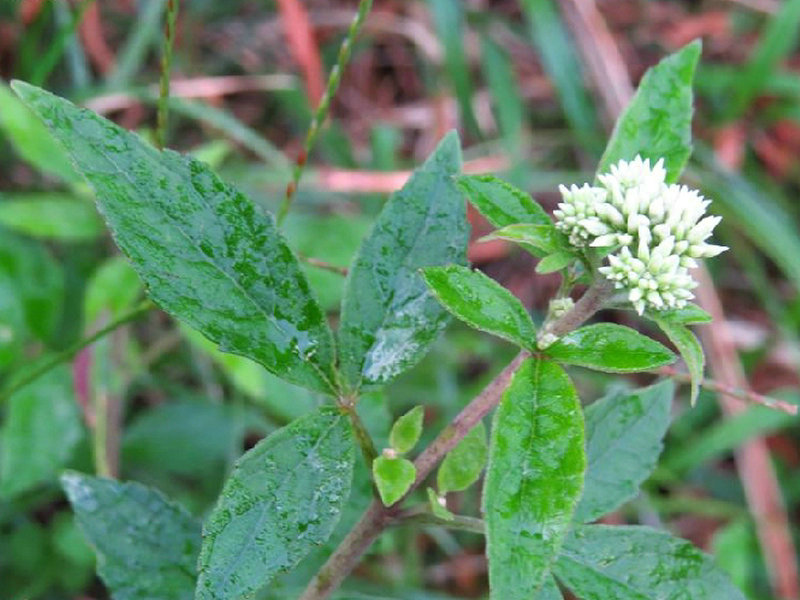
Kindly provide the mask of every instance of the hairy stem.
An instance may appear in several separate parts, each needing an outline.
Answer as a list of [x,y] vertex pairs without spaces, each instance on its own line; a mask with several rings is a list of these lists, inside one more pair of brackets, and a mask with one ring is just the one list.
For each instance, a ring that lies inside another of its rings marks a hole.
[[174,43],[176,32],[176,26],[179,0],[167,0],[166,15],[164,30],[164,46],[161,61],[160,88],[157,112],[156,144],[159,149],[163,149],[166,143],[166,134],[168,119],[170,88],[170,78]]
[[[378,500],[374,500],[355,527],[346,537],[311,581],[299,600],[326,600],[356,566],[367,549],[386,527],[395,523],[402,514],[399,507],[408,496],[419,487],[438,464],[466,435],[473,427],[498,405],[517,368],[531,354],[522,350],[454,419],[418,457],[414,462],[417,474],[414,483],[402,498],[390,507],[386,507]],[[548,332],[560,336],[579,326],[604,306],[613,293],[612,287],[604,280],[597,280],[568,312],[547,325]]]

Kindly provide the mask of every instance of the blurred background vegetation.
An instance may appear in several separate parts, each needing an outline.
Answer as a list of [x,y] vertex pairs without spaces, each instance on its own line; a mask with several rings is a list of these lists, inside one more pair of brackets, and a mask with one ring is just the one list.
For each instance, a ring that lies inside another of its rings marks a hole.
[[[800,0],[375,0],[284,228],[333,322],[347,264],[385,198],[451,127],[461,131],[468,171],[499,173],[553,209],[557,184],[590,181],[610,128],[647,66],[696,37],[705,43],[696,86],[695,153],[685,178],[714,200],[712,211],[725,216],[717,238],[732,250],[711,264],[714,287],[706,286],[704,305],[720,298],[725,317],[702,329],[713,377],[722,385],[748,388],[793,403],[800,401],[800,203]],[[77,530],[56,478],[67,467],[154,485],[202,519],[234,459],[260,438],[323,400],[280,381],[246,359],[219,354],[205,339],[154,309],[142,310],[143,289],[95,214],[91,194],[47,134],[11,93],[6,83],[14,77],[44,86],[149,137],[154,133],[165,0],[0,0],[0,391],[0,509],[0,599],[106,598],[94,571],[94,555]],[[281,202],[311,117],[357,4],[351,0],[182,0],[179,7],[167,145],[202,158],[261,205],[274,211]],[[608,521],[663,526],[709,550],[752,599],[798,598],[795,551],[800,510],[800,428],[796,417],[757,406],[736,406],[706,390],[693,410],[682,387],[660,466],[639,497]],[[388,532],[373,549],[342,597],[425,599],[480,598],[487,592],[482,537],[427,525]],[[360,408],[381,445],[392,419],[416,404],[425,404],[428,440],[512,357],[513,348],[454,323],[422,363],[383,393],[366,397]],[[553,276],[533,276],[534,258],[495,240],[470,245],[471,261],[512,290],[539,317],[559,283]],[[619,379],[575,370],[583,400],[589,402],[621,385]],[[265,597],[285,598],[306,579],[328,550],[320,549]],[[363,472],[339,534],[358,516],[371,492]],[[451,510],[477,515],[481,491],[477,487],[450,499]],[[61,365],[19,393],[8,395],[9,387],[50,360]],[[119,320],[123,325],[75,355],[80,340]],[[489,225],[471,213],[474,239],[489,231]],[[608,318],[629,322],[628,313],[608,313]],[[626,384],[645,384],[653,377],[641,375]],[[767,455],[775,473],[757,466]]]

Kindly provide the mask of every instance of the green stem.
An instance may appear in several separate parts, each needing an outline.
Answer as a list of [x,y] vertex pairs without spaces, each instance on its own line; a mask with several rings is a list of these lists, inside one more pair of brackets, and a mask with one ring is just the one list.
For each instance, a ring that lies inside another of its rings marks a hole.
[[164,32],[164,45],[161,60],[160,89],[157,114],[156,144],[159,149],[163,149],[166,143],[166,137],[168,121],[170,88],[170,78],[178,12],[179,0],[168,0],[166,7],[166,16]]
[[444,519],[437,516],[430,512],[425,508],[413,509],[401,513],[389,524],[392,526],[397,526],[409,523],[414,524],[440,526],[446,528],[481,534],[485,534],[485,524],[482,519],[460,515],[453,515],[452,519]]
[[145,300],[130,311],[122,315],[95,333],[74,343],[74,344],[45,361],[20,378],[7,385],[0,395],[0,405],[12,395],[62,363],[70,360],[76,356],[81,350],[120,327],[137,319],[150,310],[153,306],[149,300]]
[[353,429],[354,434],[363,454],[367,467],[371,471],[373,462],[377,456],[377,452],[373,441],[369,433],[360,417],[356,411],[355,404],[341,404],[342,408],[346,411],[350,419]]
[[277,222],[279,226],[287,216],[309,155],[313,147],[322,124],[327,116],[331,101],[335,94],[340,83],[342,73],[350,58],[352,47],[372,6],[372,0],[360,0],[357,12],[339,49],[337,60],[328,78],[326,89],[314,114],[306,137],[302,153],[295,165],[292,176],[292,180],[287,187],[285,198],[277,213]]

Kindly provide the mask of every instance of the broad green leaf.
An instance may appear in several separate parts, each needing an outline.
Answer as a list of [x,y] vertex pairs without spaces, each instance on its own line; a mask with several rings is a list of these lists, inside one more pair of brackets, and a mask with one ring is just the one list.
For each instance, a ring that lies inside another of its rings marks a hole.
[[691,379],[690,403],[694,405],[699,394],[702,381],[704,377],[705,357],[701,344],[692,331],[682,324],[654,315],[653,319],[678,350],[687,366]]
[[647,337],[628,327],[607,323],[601,323],[580,328],[564,336],[547,348],[546,354],[556,361],[608,372],[623,373],[650,370],[672,363],[675,359],[674,354],[660,343]]
[[40,484],[53,480],[71,457],[73,451],[83,435],[82,423],[72,389],[72,380],[69,369],[64,365],[52,370],[13,394],[8,401],[8,409],[2,431],[0,453],[0,495],[10,497],[29,490]]
[[614,393],[592,404],[585,410],[586,432],[586,450],[588,462],[583,495],[576,509],[574,519],[581,522],[593,521],[617,508],[626,501],[636,496],[642,482],[650,475],[656,464],[663,447],[662,440],[670,423],[670,411],[674,390],[672,382],[667,380],[652,386],[627,393]]
[[384,456],[378,456],[373,462],[372,467],[374,480],[384,506],[391,506],[400,500],[413,483],[416,476],[416,468],[412,462],[404,458],[398,457],[392,458]]
[[61,483],[75,513],[78,524],[97,554],[97,571],[115,600],[140,600],[146,598],[157,598],[167,600],[191,600],[193,596],[197,558],[201,541],[201,525],[179,505],[169,501],[160,492],[133,482],[124,483],[109,479],[94,477],[75,472],[68,472],[61,476]]
[[498,239],[502,239],[538,249],[545,253],[549,253],[566,247],[563,234],[558,231],[553,224],[532,224],[520,223],[503,227],[482,238],[482,240]]
[[693,107],[692,80],[701,52],[701,42],[696,40],[663,60],[645,74],[633,99],[617,121],[611,137],[598,167],[598,174],[607,172],[610,166],[622,159],[631,161],[637,154],[654,162],[663,158],[668,182],[677,181],[691,152],[691,123]]
[[495,227],[504,227],[520,223],[544,225],[552,225],[551,219],[540,205],[526,193],[503,180],[490,175],[462,175],[457,178],[458,185],[468,197],[472,205]]
[[218,502],[205,523],[202,548],[198,564],[200,571],[196,594],[197,600],[225,600],[252,596],[280,572],[292,568],[317,545],[323,543],[330,535],[348,498],[353,474],[354,448],[348,419],[334,408],[323,408],[284,427],[263,440],[239,459],[222,491]]
[[424,267],[454,263],[465,264],[469,226],[466,221],[464,201],[453,179],[462,166],[458,136],[452,132],[446,136],[422,167],[418,168],[401,190],[392,195],[379,216],[373,229],[364,241],[349,271],[342,308],[340,331],[340,365],[346,380],[355,388],[362,383],[385,383],[418,361],[446,323],[447,315],[428,289],[419,272]]
[[555,272],[565,268],[575,261],[576,257],[568,252],[560,251],[548,255],[542,258],[537,265],[535,269],[537,273],[544,274]]
[[645,313],[651,318],[659,317],[672,322],[684,325],[699,324],[706,324],[712,322],[712,316],[707,312],[695,304],[689,303],[684,308],[678,309],[672,309]]
[[488,450],[486,435],[486,429],[483,422],[479,422],[445,457],[440,466],[437,475],[437,486],[439,494],[443,495],[453,491],[460,491],[466,489],[478,480],[487,460]]
[[110,321],[118,317],[131,308],[143,293],[143,286],[135,271],[126,258],[119,256],[113,256],[102,263],[92,275],[87,284],[84,296],[84,319],[86,324],[90,326],[96,324],[98,320],[104,318]]
[[32,193],[0,196],[0,223],[16,232],[38,238],[69,242],[91,241],[104,234],[104,226],[91,202],[67,194],[52,192]]
[[0,81],[0,127],[21,157],[32,166],[45,173],[56,176],[66,182],[75,183],[80,182],[80,177],[72,166],[66,153],[39,119],[14,95],[5,82]]
[[422,432],[423,422],[425,412],[423,406],[420,405],[413,408],[397,419],[393,425],[390,432],[390,445],[398,454],[404,454],[412,450],[419,440]]
[[662,600],[684,598],[694,600],[744,600],[743,594],[735,588],[723,571],[714,565],[713,560],[689,542],[647,527],[588,525],[576,527],[567,538],[555,567],[555,572],[559,579],[582,600]]
[[528,312],[519,300],[508,290],[481,272],[457,265],[441,267],[430,267],[423,271],[425,280],[443,306],[456,317],[473,327],[500,337],[525,348],[532,348],[535,344],[536,328]]
[[586,465],[583,418],[577,394],[565,372],[556,364],[538,359],[528,359],[518,369],[497,410],[491,432],[489,460],[484,486],[483,510],[487,529],[487,552],[491,598],[499,600],[531,599],[540,590],[553,560],[557,556],[581,492]]
[[62,316],[65,283],[63,271],[45,247],[40,242],[22,237],[4,229],[0,229],[0,270],[8,275],[13,281],[23,306],[27,328],[38,338],[49,343],[57,336]]
[[535,600],[563,600],[563,596],[555,580],[551,575],[545,579],[544,585],[535,598]]
[[249,356],[289,381],[329,393],[334,391],[332,334],[297,262],[270,217],[257,209],[244,195],[222,181],[201,163],[168,150],[160,152],[147,145],[141,138],[92,113],[40,89],[17,81],[13,87],[67,149],[76,165],[95,190],[99,207],[106,219],[120,248],[129,256],[153,299],[165,310],[194,327],[220,346],[223,351]]

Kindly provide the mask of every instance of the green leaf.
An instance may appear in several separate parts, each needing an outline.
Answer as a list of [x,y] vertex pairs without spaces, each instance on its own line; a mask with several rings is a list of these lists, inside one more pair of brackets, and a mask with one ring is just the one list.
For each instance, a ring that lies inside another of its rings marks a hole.
[[391,506],[400,500],[413,484],[416,476],[416,468],[412,462],[402,457],[391,458],[384,456],[378,456],[373,462],[372,466],[374,479],[382,501],[385,506]]
[[535,597],[535,600],[563,600],[563,596],[555,580],[552,576],[548,576],[545,580],[544,586]]
[[494,42],[489,35],[483,35],[481,43],[482,74],[487,83],[491,97],[493,111],[501,134],[504,139],[507,150],[514,157],[519,156],[522,150],[522,140],[525,127],[526,111],[525,104],[521,95],[511,58],[500,45]]
[[93,325],[100,319],[112,320],[118,317],[131,308],[143,293],[143,286],[135,271],[126,258],[119,256],[114,256],[109,258],[99,266],[88,281],[84,295],[84,320],[87,325]]
[[196,594],[197,600],[217,600],[250,597],[282,571],[292,568],[317,545],[322,543],[331,535],[349,495],[354,466],[354,449],[351,431],[347,418],[334,408],[323,408],[282,428],[260,442],[237,461],[215,507],[205,523],[202,548],[198,563],[200,571]]
[[54,192],[32,193],[7,195],[0,198],[0,223],[12,230],[29,236],[66,242],[74,242],[91,241],[103,235],[104,229],[102,222],[92,204],[88,201],[79,199],[72,195]]
[[6,273],[0,270],[0,368],[5,367],[20,359],[28,332],[25,320],[25,313],[23,303],[16,282]]
[[390,432],[390,445],[398,454],[404,454],[412,450],[419,440],[422,432],[423,422],[425,412],[423,406],[420,405],[413,408],[399,418],[393,425]]
[[464,202],[453,178],[461,168],[461,155],[457,134],[451,133],[446,136],[423,166],[417,169],[407,183],[387,202],[372,231],[364,241],[349,271],[341,313],[340,346],[341,369],[347,381],[356,388],[362,383],[385,383],[418,361],[446,323],[447,313],[438,304],[418,271],[423,267],[454,263],[465,264],[469,227],[466,220]]
[[553,224],[529,224],[521,223],[503,227],[482,238],[480,240],[502,239],[520,244],[527,247],[529,246],[542,251],[546,254],[566,247],[563,234],[558,231]]
[[458,185],[467,196],[472,205],[495,227],[503,227],[520,223],[546,225],[552,225],[551,219],[540,205],[525,192],[498,178],[490,175],[462,175],[457,178]]
[[120,248],[129,256],[154,300],[165,310],[194,327],[226,351],[249,356],[287,380],[328,393],[334,392],[334,352],[332,335],[323,314],[315,300],[297,262],[269,216],[259,211],[246,197],[222,181],[201,163],[168,150],[160,153],[143,142],[141,138],[92,113],[44,91],[18,81],[13,88],[40,117],[69,152],[78,169],[95,189],[99,208],[104,215]]
[[79,526],[97,554],[97,571],[115,600],[138,600],[146,598],[157,598],[167,600],[191,600],[193,596],[197,557],[201,542],[200,524],[179,505],[168,500],[158,491],[133,482],[123,483],[114,480],[94,477],[75,472],[68,472],[61,476],[61,484],[72,506]]
[[628,327],[607,323],[601,323],[580,328],[564,336],[547,348],[545,353],[556,361],[608,372],[623,373],[650,370],[672,363],[675,359],[674,354],[660,343],[645,336]]
[[32,166],[43,172],[57,177],[66,182],[75,183],[80,182],[80,177],[71,165],[67,154],[37,117],[15,96],[5,83],[0,81],[0,127],[21,157]]
[[701,344],[692,331],[683,325],[655,315],[652,318],[675,346],[686,364],[691,378],[691,385],[690,402],[694,406],[700,391],[700,387],[704,377],[705,357]]
[[684,598],[695,600],[744,600],[743,594],[732,585],[727,576],[713,562],[711,558],[686,541],[647,527],[590,525],[575,528],[568,537],[555,567],[557,577],[582,600],[642,600]]
[[532,348],[535,344],[536,329],[532,319],[523,305],[511,292],[481,272],[457,265],[441,267],[431,267],[423,270],[425,280],[443,306],[456,317],[473,327],[500,337],[525,348]]
[[583,495],[576,509],[574,519],[581,522],[593,521],[617,508],[626,501],[636,496],[642,482],[650,475],[656,464],[663,447],[662,440],[670,423],[670,412],[674,389],[672,382],[667,380],[652,386],[627,393],[614,393],[592,404],[585,410],[586,430],[586,448],[588,464]]
[[691,153],[691,123],[693,106],[692,81],[701,52],[701,42],[696,40],[663,60],[645,74],[632,101],[617,121],[611,137],[598,167],[598,173],[606,173],[611,165],[622,159],[631,161],[637,154],[654,162],[663,157],[668,183],[677,181]]
[[443,495],[453,491],[460,491],[466,489],[478,480],[487,460],[488,454],[488,447],[486,437],[486,429],[483,422],[479,422],[445,457],[437,473],[437,486],[439,494]]
[[72,380],[69,369],[63,365],[50,371],[12,395],[8,402],[8,410],[2,430],[0,453],[0,496],[12,497],[56,478],[58,471],[64,467],[84,433],[72,386]]
[[544,274],[550,273],[562,270],[576,260],[575,255],[568,252],[560,251],[550,254],[549,254],[540,260],[535,269],[537,273]]
[[581,492],[586,465],[583,418],[577,394],[568,377],[558,365],[538,359],[528,359],[517,371],[496,412],[491,433],[489,461],[484,486],[483,510],[486,522],[491,598],[501,600],[531,599],[540,588],[567,532],[574,508]]
[[444,501],[444,497],[437,494],[432,488],[428,487],[427,492],[430,510],[433,515],[441,519],[449,521],[454,520],[454,514],[446,508]]
[[713,320],[710,314],[695,304],[689,303],[684,308],[678,309],[672,309],[661,311],[646,313],[648,317],[653,318],[658,317],[676,323],[684,325],[699,324],[704,324],[709,323]]

